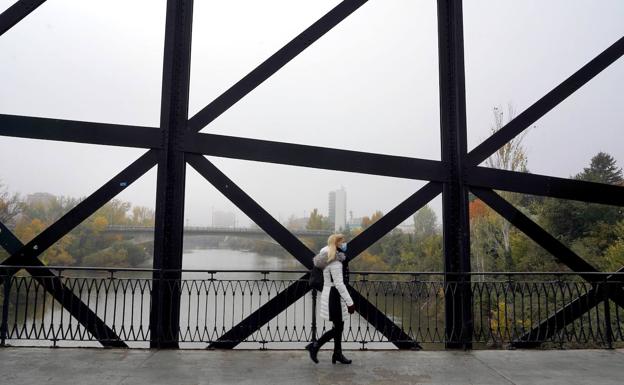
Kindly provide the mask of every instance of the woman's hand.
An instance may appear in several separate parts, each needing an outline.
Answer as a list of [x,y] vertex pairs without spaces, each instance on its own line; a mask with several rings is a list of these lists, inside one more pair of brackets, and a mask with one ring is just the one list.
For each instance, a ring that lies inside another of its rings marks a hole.
[[354,305],[347,306],[349,314],[353,314],[355,310],[355,305],[353,304]]

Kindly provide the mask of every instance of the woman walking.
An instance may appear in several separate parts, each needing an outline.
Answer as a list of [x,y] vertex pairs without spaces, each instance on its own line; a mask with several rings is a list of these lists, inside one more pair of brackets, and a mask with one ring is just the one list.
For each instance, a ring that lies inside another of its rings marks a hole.
[[326,265],[323,271],[323,289],[321,293],[321,299],[320,314],[322,318],[329,320],[333,323],[333,328],[329,330],[317,340],[307,345],[304,349],[308,350],[311,358],[316,363],[318,363],[317,355],[321,346],[333,338],[334,340],[334,351],[332,357],[332,365],[337,361],[349,365],[352,361],[343,356],[341,343],[344,325],[344,321],[355,309],[353,301],[343,281],[348,281],[348,272],[343,267],[343,261],[347,260],[345,254],[347,245],[343,234],[333,234],[328,239],[328,245],[322,248],[318,255],[315,259],[321,258],[326,260],[315,261],[315,265],[320,266]]

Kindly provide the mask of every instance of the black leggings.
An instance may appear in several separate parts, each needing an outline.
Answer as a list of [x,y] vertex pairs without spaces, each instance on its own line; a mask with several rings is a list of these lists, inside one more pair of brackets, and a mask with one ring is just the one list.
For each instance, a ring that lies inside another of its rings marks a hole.
[[325,343],[329,341],[330,339],[334,338],[334,352],[338,353],[342,351],[341,346],[341,342],[344,325],[344,321],[333,321],[333,328],[325,332],[317,341],[319,348]]

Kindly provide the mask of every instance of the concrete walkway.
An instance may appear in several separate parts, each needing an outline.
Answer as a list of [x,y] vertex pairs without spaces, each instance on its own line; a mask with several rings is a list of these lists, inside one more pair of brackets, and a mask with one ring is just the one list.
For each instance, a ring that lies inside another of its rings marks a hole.
[[476,351],[469,352],[439,351],[402,352],[398,351],[348,351],[344,354],[353,359],[353,365],[331,365],[329,350],[319,353],[320,364],[316,365],[310,361],[305,351],[253,351],[249,350],[217,351],[184,350],[172,351],[92,349],[86,348],[10,348],[0,348],[0,385],[33,384],[87,384],[91,385],[132,384],[255,384],[288,385],[323,384],[386,384],[399,385],[432,384],[624,384],[624,350]]

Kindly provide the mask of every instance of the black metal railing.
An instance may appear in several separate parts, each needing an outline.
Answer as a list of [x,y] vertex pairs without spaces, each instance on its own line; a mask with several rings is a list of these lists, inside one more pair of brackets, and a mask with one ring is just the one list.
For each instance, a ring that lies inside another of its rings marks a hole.
[[[624,340],[624,314],[621,307],[609,300],[614,292],[623,290],[619,273],[593,273],[592,283],[587,282],[588,273],[473,273],[463,279],[444,280],[444,273],[420,272],[352,272],[350,281],[353,288],[396,324],[402,333],[421,344],[432,344],[431,349],[446,342],[444,297],[458,292],[470,295],[474,322],[470,336],[463,335],[463,330],[450,333],[463,341],[468,340],[477,346],[494,348],[538,344],[557,347],[612,347]],[[2,344],[73,344],[86,345],[121,339],[131,347],[147,347],[150,340],[150,313],[154,280],[151,269],[72,268],[51,267],[56,276],[5,273],[3,278],[0,335]],[[228,331],[246,326],[240,322],[251,317],[260,317],[257,311],[291,285],[307,285],[299,270],[183,270],[181,282],[160,278],[165,288],[158,294],[180,296],[181,310],[178,335],[166,336],[173,341],[180,341],[182,347],[216,346],[220,343],[241,342],[243,347],[302,347],[300,343],[314,339],[332,324],[317,317],[317,292],[310,291],[266,324],[248,331],[249,335],[244,341],[228,341],[223,339]],[[389,338],[369,324],[363,316],[355,313],[346,321],[343,339],[349,346],[363,348],[390,347],[389,342],[398,342],[391,333]],[[62,307],[49,293],[51,287],[64,285],[67,290],[59,295],[72,296]],[[84,322],[106,326],[97,329],[97,339]],[[592,309],[580,316],[568,312],[576,307]],[[84,302],[86,307],[72,306],[72,302]]]

